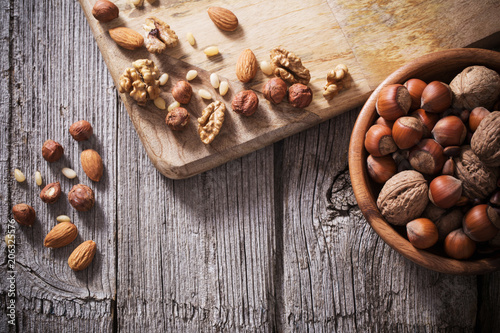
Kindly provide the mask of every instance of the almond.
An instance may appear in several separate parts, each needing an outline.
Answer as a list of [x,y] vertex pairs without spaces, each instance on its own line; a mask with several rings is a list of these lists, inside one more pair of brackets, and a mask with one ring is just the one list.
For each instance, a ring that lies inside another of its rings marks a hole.
[[229,10],[224,8],[218,7],[210,7],[208,10],[208,14],[210,18],[217,27],[222,30],[227,31],[235,31],[238,25],[238,20],[236,16]]
[[78,234],[77,227],[73,223],[69,222],[61,222],[54,227],[47,235],[44,241],[44,246],[50,248],[59,248],[65,246],[69,244],[75,240]]
[[84,171],[89,178],[94,181],[98,182],[102,176],[103,172],[103,163],[101,157],[98,152],[92,149],[88,149],[83,151],[82,150],[80,161],[81,159],[81,164]]
[[119,10],[117,6],[113,3],[111,1],[105,0],[98,0],[94,5],[92,11],[92,15],[100,22],[108,22],[118,17],[119,15]]
[[88,267],[92,261],[95,255],[96,251],[96,245],[94,241],[88,240],[79,245],[71,254],[68,260],[68,264],[71,269],[75,271],[79,271],[84,269]]
[[253,52],[249,49],[245,49],[241,54],[238,59],[236,66],[236,75],[239,80],[244,83],[248,82],[254,78],[257,72],[258,65],[257,60]]
[[131,50],[137,49],[143,46],[144,42],[143,36],[139,33],[129,28],[123,27],[116,27],[118,28],[109,29],[109,33],[111,38],[120,46],[126,49]]

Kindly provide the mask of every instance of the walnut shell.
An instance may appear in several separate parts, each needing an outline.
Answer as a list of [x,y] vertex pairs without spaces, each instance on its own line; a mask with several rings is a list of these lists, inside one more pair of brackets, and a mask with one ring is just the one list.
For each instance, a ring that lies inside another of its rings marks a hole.
[[377,205],[382,214],[389,223],[396,225],[405,225],[410,221],[420,216],[425,209],[428,203],[428,185],[422,174],[413,170],[407,170],[399,173],[390,178],[384,185],[377,199]]
[[478,199],[483,200],[494,191],[497,186],[496,184],[499,174],[498,169],[486,166],[473,152],[470,146],[461,146],[460,155],[454,158],[455,166],[455,176],[459,178],[462,182],[463,190],[463,195],[471,200]]
[[500,166],[500,110],[492,112],[482,120],[473,135],[471,141],[471,147],[473,151],[485,165],[493,167]]
[[466,108],[470,110],[480,106],[489,109],[497,101],[500,94],[500,75],[495,71],[482,66],[471,66],[466,68],[453,79],[450,84],[450,87],[454,95],[453,107],[460,109]]

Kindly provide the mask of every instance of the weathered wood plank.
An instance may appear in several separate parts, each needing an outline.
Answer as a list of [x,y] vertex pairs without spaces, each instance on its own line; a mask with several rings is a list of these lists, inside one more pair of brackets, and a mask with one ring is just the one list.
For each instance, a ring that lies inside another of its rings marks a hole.
[[[19,184],[10,176],[7,183],[10,189],[8,201],[9,205],[25,202],[33,206],[37,213],[37,221],[32,228],[17,225],[16,239],[17,243],[16,308],[18,332],[78,331],[110,331],[112,327],[112,302],[115,292],[115,259],[114,234],[116,210],[115,190],[116,178],[116,93],[108,94],[106,88],[113,86],[78,3],[63,1],[27,1],[16,2],[11,15],[12,22],[11,79],[11,109],[4,114],[11,117],[9,132],[11,140],[9,169],[20,168],[28,178],[25,183]],[[56,224],[55,216],[67,213],[80,230],[76,241],[64,248],[52,250],[43,247],[43,240],[48,231]],[[87,239],[96,240],[98,251],[91,268],[74,274],[67,264],[67,257],[77,245]],[[100,183],[92,183],[81,170],[79,156],[82,149],[91,147],[99,151],[103,158],[106,168],[104,176]],[[97,205],[91,212],[78,213],[68,204],[66,195],[74,184],[80,183],[87,184],[95,190]],[[41,172],[45,184],[60,180],[63,194],[57,203],[48,206],[39,199],[40,188],[36,186],[33,177],[36,170]],[[88,142],[78,143],[72,139],[68,132],[70,124],[79,119],[87,119],[94,124],[94,137]],[[65,148],[65,155],[60,161],[50,164],[41,157],[41,147],[44,141],[50,138],[60,142]],[[77,171],[78,179],[67,180],[59,170],[67,165]]]
[[274,290],[272,271],[275,263],[273,216],[273,150],[271,146],[187,180],[173,181],[162,176],[151,164],[133,129],[125,110],[121,108],[119,124],[119,154],[118,168],[120,172],[118,209],[118,329],[126,332],[139,330],[155,332],[166,331],[271,331],[274,318],[272,297]]
[[422,268],[410,262],[384,244],[365,221],[355,202],[350,185],[347,169],[347,146],[357,111],[353,111],[284,141],[284,157],[282,174],[289,175],[283,179],[284,262],[283,309],[280,315],[280,323],[283,330],[304,331],[435,331],[439,330],[450,331],[473,330],[476,318],[477,293],[475,277],[463,277],[440,274]]

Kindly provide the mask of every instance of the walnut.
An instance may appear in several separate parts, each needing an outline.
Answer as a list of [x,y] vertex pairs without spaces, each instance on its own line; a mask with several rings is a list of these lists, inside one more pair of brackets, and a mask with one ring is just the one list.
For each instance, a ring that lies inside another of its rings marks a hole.
[[422,174],[416,171],[408,170],[399,173],[390,178],[384,185],[377,199],[377,205],[383,215],[389,223],[396,225],[405,225],[410,221],[420,216],[428,204],[428,185]]
[[169,25],[158,19],[154,17],[146,18],[146,23],[143,27],[146,32],[145,45],[148,51],[152,53],[160,54],[168,47],[175,47],[178,43],[178,37],[175,32],[171,29]]
[[300,58],[293,53],[286,50],[282,48],[274,48],[271,52],[270,56],[274,74],[284,80],[290,84],[299,83],[306,85],[309,83],[311,77],[309,70],[304,67],[302,63]]
[[180,107],[177,107],[169,112],[166,117],[166,122],[167,126],[173,130],[178,131],[183,130],[188,123],[190,118],[189,115],[188,111],[184,108]]
[[340,90],[350,88],[351,83],[350,80],[347,66],[343,64],[338,64],[334,69],[330,70],[327,74],[327,82],[324,87],[323,95],[326,99],[330,100],[338,94]]
[[257,95],[251,90],[240,91],[233,99],[231,105],[234,112],[247,116],[254,114],[258,107],[259,101]]
[[463,214],[462,210],[459,208],[455,208],[448,210],[440,208],[429,202],[423,213],[422,212],[422,217],[427,218],[434,222],[438,230],[439,240],[443,241],[450,232],[461,227],[462,224]]
[[294,83],[289,89],[289,99],[288,97],[289,102],[293,107],[300,108],[305,108],[311,103],[312,99],[312,90],[308,87],[300,83]]
[[225,104],[219,101],[216,101],[211,103],[203,110],[202,115],[198,120],[198,133],[202,142],[205,144],[209,144],[213,141],[220,131],[224,121],[226,108]]
[[159,97],[160,92],[158,76],[159,78],[159,71],[153,61],[146,59],[139,59],[132,63],[133,67],[126,69],[120,77],[120,84],[119,91],[123,93],[127,92],[140,105],[144,105],[149,100],[153,100]]
[[462,181],[463,190],[462,194],[472,201],[475,199],[483,200],[494,191],[497,186],[496,184],[499,173],[497,168],[488,167],[475,155],[470,146],[462,146],[458,157],[454,157],[455,167],[455,176]]
[[482,120],[474,133],[471,140],[471,147],[473,151],[485,165],[492,166],[490,167],[500,166],[500,110],[492,112]]
[[490,109],[497,100],[500,94],[500,75],[496,72],[483,66],[471,66],[466,68],[453,79],[450,84],[450,87],[454,95],[453,107],[460,109],[466,108],[470,110],[480,106]]

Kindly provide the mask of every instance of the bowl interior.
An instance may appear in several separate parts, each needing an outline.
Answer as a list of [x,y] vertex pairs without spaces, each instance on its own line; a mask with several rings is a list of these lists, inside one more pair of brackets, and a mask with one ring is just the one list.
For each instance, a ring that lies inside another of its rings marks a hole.
[[500,269],[500,253],[497,252],[491,255],[476,255],[471,259],[462,261],[453,259],[443,256],[439,250],[421,250],[414,248],[404,236],[404,229],[395,228],[386,221],[380,213],[376,204],[376,195],[379,188],[374,186],[368,176],[366,166],[367,153],[364,148],[364,136],[377,117],[375,106],[378,93],[383,86],[397,83],[401,84],[412,78],[418,78],[428,82],[437,80],[449,83],[452,79],[466,67],[474,65],[483,65],[500,73],[500,53],[489,50],[469,48],[471,49],[452,49],[425,55],[410,62],[393,73],[376,88],[363,107],[356,121],[351,137],[349,149],[349,166],[352,185],[359,206],[365,217],[372,227],[385,242],[404,256],[422,266],[439,272],[455,274],[482,274]]

